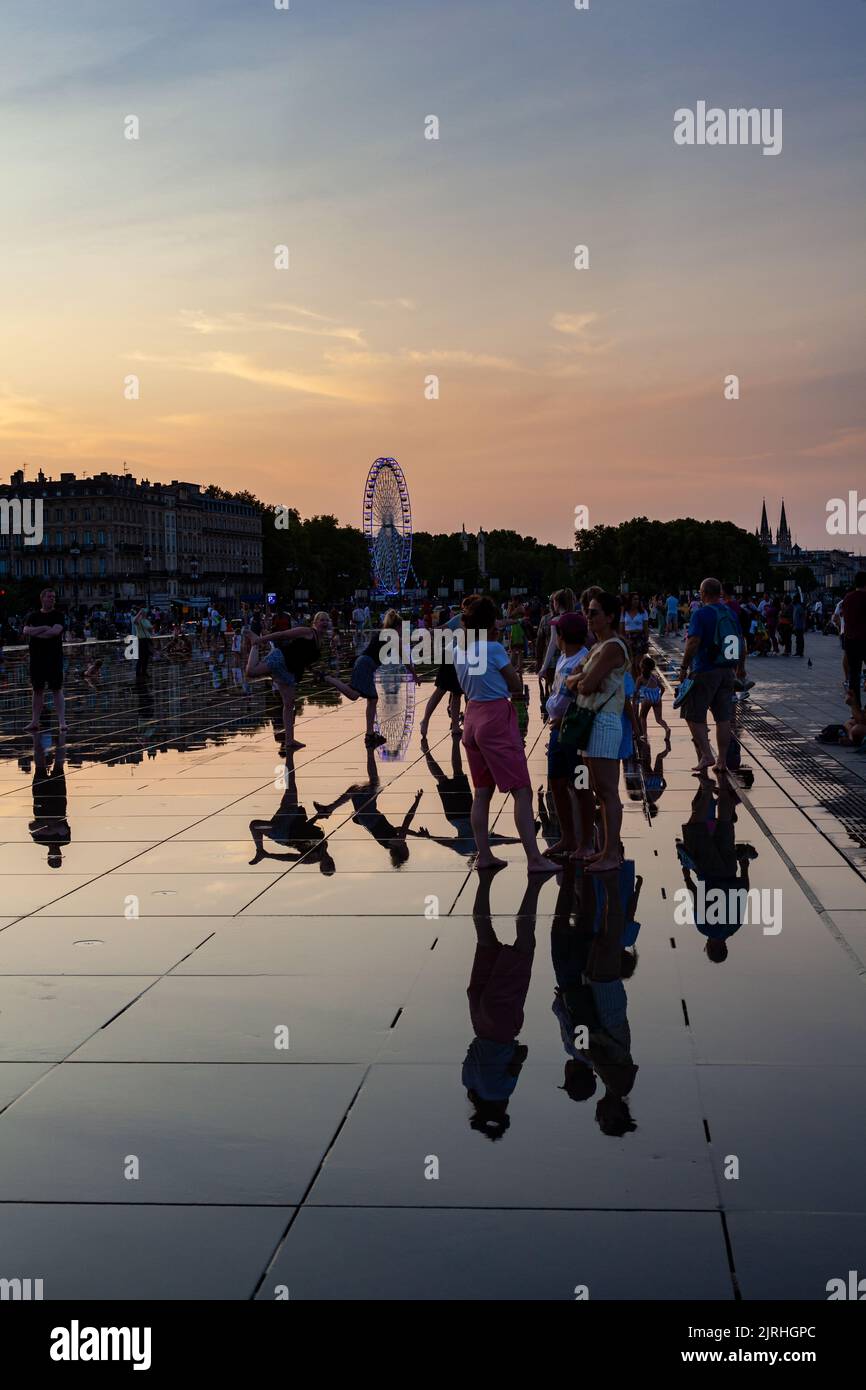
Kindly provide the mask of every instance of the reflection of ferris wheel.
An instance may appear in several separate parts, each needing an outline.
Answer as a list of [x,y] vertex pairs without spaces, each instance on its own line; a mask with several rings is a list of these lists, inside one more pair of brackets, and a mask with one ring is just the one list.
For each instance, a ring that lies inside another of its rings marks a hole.
[[375,727],[386,739],[386,743],[377,747],[377,756],[384,761],[401,760],[405,755],[414,726],[416,686],[403,666],[379,667],[376,673],[376,684],[379,697],[377,704]]
[[388,597],[403,592],[409,571],[412,545],[411,511],[408,491],[402,470],[395,458],[379,457],[371,466],[365,483],[363,506],[363,529],[369,546],[373,588],[376,597]]

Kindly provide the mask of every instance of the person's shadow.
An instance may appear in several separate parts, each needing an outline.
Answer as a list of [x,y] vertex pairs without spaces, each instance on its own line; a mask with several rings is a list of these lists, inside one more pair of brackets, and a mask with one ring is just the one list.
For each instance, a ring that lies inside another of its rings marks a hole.
[[[293,757],[290,751],[286,756],[283,777],[284,788],[278,809],[270,819],[251,821],[249,827],[255,851],[249,863],[252,867],[266,858],[281,862],[296,862],[302,859],[307,863],[317,862],[322,875],[331,876],[337,868],[328,848],[328,838],[318,823],[319,813],[311,818],[299,801]],[[265,838],[284,848],[275,850],[265,848]]]
[[28,828],[34,843],[47,847],[47,865],[54,869],[62,867],[62,849],[71,842],[71,831],[67,818],[67,791],[65,771],[65,741],[61,738],[56,744],[50,768],[48,754],[41,734],[33,733],[34,769],[32,789],[34,819],[29,822]]
[[[452,836],[433,835],[425,826],[407,833],[420,838],[426,839],[450,849],[467,859],[474,857],[477,852],[471,823],[471,812],[473,797],[472,788],[462,763],[461,743],[458,737],[451,737],[451,776],[447,774],[433,756],[426,738],[422,738],[421,746],[428,769],[436,781],[437,790],[445,817],[454,827],[456,834]],[[520,844],[519,838],[500,835],[494,832],[489,837],[491,846],[498,844]]]
[[344,805],[351,803],[354,809],[352,820],[367,831],[389,854],[393,866],[399,869],[409,858],[410,851],[407,837],[423,793],[418,790],[409,809],[399,824],[394,824],[378,806],[378,796],[382,789],[374,747],[366,749],[367,765],[367,782],[352,785],[331,803],[313,802],[319,818],[327,818]]

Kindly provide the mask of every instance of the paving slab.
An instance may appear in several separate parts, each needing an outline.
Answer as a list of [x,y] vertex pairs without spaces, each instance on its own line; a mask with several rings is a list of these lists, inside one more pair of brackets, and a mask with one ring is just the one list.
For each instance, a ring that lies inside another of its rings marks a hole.
[[710,1213],[477,1210],[359,1209],[302,1208],[257,1297],[264,1301],[288,1293],[291,1300],[500,1301],[640,1300],[652,1289],[654,1298],[723,1301],[734,1299],[719,1216]]

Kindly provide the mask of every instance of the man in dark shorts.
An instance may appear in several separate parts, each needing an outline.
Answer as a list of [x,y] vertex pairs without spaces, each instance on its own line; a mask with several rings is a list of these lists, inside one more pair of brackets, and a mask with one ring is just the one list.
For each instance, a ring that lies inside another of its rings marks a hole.
[[66,731],[65,702],[63,690],[63,651],[62,646],[65,623],[63,612],[55,607],[55,591],[47,587],[40,594],[40,609],[28,613],[23,628],[23,636],[28,640],[30,680],[33,693],[32,702],[32,719],[28,728],[31,732],[39,730],[46,686],[53,693],[60,731]]
[[[736,670],[742,659],[744,645],[740,628],[734,614],[722,601],[722,587],[717,579],[704,579],[700,591],[702,606],[692,613],[680,673],[680,681],[691,675],[692,685],[680,707],[680,714],[687,721],[699,758],[696,770],[703,771],[712,767],[718,772],[725,771],[727,753],[731,739]],[[718,741],[718,759],[714,757],[709,740],[707,717],[711,710],[715,721]]]

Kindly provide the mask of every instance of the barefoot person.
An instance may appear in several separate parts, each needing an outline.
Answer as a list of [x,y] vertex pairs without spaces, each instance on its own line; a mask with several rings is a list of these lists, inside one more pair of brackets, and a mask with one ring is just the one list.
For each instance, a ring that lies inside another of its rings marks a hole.
[[654,659],[647,654],[641,659],[637,689],[638,707],[642,738],[647,739],[647,723],[650,710],[654,715],[656,722],[664,729],[667,741],[670,742],[671,728],[663,718],[662,707],[664,688],[657,673]]
[[27,730],[32,732],[39,729],[46,687],[52,691],[61,732],[66,731],[65,702],[63,690],[63,654],[62,645],[65,622],[64,614],[55,607],[55,591],[47,587],[40,594],[40,608],[27,615],[23,628],[23,636],[28,639],[30,676],[32,691],[32,718]]
[[[319,673],[323,681],[352,701],[362,698],[366,699],[366,721],[365,744],[367,748],[380,746],[387,741],[383,735],[375,732],[375,720],[379,696],[375,681],[376,672],[382,664],[383,658],[394,644],[395,630],[399,629],[401,620],[399,612],[391,607],[384,615],[382,629],[374,634],[367,646],[355,661],[348,685],[337,677],[323,672]],[[418,677],[410,663],[411,677],[417,685]]]
[[[448,658],[438,667],[435,679],[435,688],[428,700],[419,726],[419,730],[422,740],[426,740],[431,717],[440,702],[447,697],[449,701],[449,712],[452,736],[459,737],[460,731],[460,705],[462,697],[462,691],[456,677],[453,661]],[[453,632],[462,627],[461,609],[452,617],[445,608],[440,615],[439,627],[448,632]],[[464,599],[462,604],[463,608],[475,601],[478,595],[471,595]],[[450,658],[452,653],[449,651],[446,655]]]
[[589,627],[596,639],[582,671],[566,679],[566,686],[576,694],[578,706],[594,712],[594,719],[584,753],[591,783],[601,807],[604,835],[602,851],[583,859],[587,872],[605,872],[619,867],[622,806],[619,792],[620,750],[622,739],[622,717],[625,706],[625,678],[630,662],[630,654],[623,639],[617,635],[621,604],[616,596],[603,592],[590,599],[587,615]]
[[[703,772],[710,768],[724,773],[731,737],[736,671],[743,658],[743,641],[741,629],[733,613],[722,601],[722,587],[718,580],[709,577],[703,581],[700,591],[701,605],[692,613],[680,673],[681,682],[691,675],[692,683],[680,705],[681,716],[687,721],[699,759],[694,771]],[[718,757],[714,758],[709,739],[707,718],[710,711],[715,721],[718,745]]]
[[[330,621],[327,613],[317,612],[310,627],[295,627],[272,632],[269,637],[252,635],[246,671],[247,677],[270,676],[283,702],[285,745],[287,751],[304,747],[294,737],[295,702],[297,687],[306,669],[314,664],[320,657],[319,639],[328,629]],[[271,649],[262,660],[259,656],[259,647],[268,642],[272,643]]]
[[526,855],[530,873],[555,873],[557,865],[542,856],[537,847],[530,774],[511,696],[523,697],[522,682],[497,637],[497,609],[491,598],[481,597],[463,613],[466,647],[455,652],[455,668],[467,701],[462,741],[466,752],[474,789],[471,822],[478,853],[477,869],[505,866],[507,861],[493,857],[489,841],[489,813],[494,788],[510,793],[514,800],[514,821]]
[[[590,655],[586,646],[587,622],[583,614],[568,611],[552,621],[552,630],[557,640],[559,652],[551,694],[546,703],[550,731],[548,751],[548,780],[561,832],[559,838],[545,852],[545,857],[568,856],[578,848],[573,790],[578,759],[578,750],[560,746],[559,733],[563,718],[571,706],[574,696],[566,687],[565,681]],[[592,853],[592,831],[594,816],[594,805],[591,793],[587,790],[582,795],[585,804],[580,803],[581,794],[577,793],[580,828],[580,844],[587,853]]]

